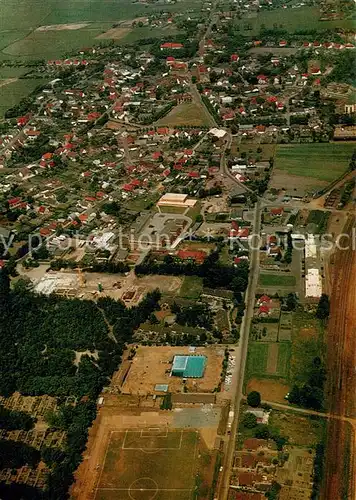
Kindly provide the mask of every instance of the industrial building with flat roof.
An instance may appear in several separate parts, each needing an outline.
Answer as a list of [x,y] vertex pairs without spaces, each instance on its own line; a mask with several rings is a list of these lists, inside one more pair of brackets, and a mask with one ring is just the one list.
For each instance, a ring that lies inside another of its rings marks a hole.
[[184,356],[186,355],[175,355],[171,372],[171,376],[176,376],[184,378],[203,378],[206,362],[206,356],[200,355]]
[[170,206],[186,208],[191,208],[196,204],[197,200],[190,198],[189,199],[187,194],[171,193],[165,193],[160,199],[157,203],[157,207],[159,208],[163,206]]

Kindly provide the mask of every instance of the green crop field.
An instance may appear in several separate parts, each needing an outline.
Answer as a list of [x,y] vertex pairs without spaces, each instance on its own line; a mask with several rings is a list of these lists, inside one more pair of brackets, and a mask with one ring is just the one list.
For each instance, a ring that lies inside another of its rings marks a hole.
[[326,29],[332,29],[341,28],[352,29],[355,21],[349,20],[320,21],[320,12],[317,7],[305,7],[293,9],[287,8],[274,9],[270,11],[263,10],[258,14],[238,21],[238,25],[244,34],[255,35],[260,32],[261,28],[272,29],[276,26],[280,29],[284,29],[292,33],[302,27],[306,30],[311,29],[321,30]]
[[275,170],[292,175],[304,177],[314,178],[320,181],[332,182],[346,171],[355,148],[355,144],[324,143],[314,143],[310,144],[300,144],[278,145],[274,166]]
[[296,285],[296,277],[292,275],[288,274],[265,274],[261,273],[259,279],[259,285],[263,287],[270,287],[268,286],[277,287],[291,287]]
[[15,42],[3,49],[2,53],[5,58],[17,57],[23,59],[39,59],[44,58],[48,59],[66,55],[82,48],[93,44],[95,37],[104,32],[105,30],[110,28],[110,24],[104,27],[97,27],[94,25],[89,28],[84,27],[80,29],[74,30],[44,31],[45,32],[35,31],[24,38]]
[[132,498],[145,500],[151,498],[166,500],[192,500],[194,494],[195,478],[199,462],[198,454],[199,436],[196,431],[189,431],[158,429],[148,429],[140,431],[112,432],[106,453],[104,466],[100,478],[95,498],[99,500],[110,500],[116,498],[124,500]]
[[[32,91],[38,86],[44,83],[44,81],[39,79],[25,79],[23,80],[18,80],[14,82],[0,87],[0,118],[4,115],[5,111],[18,103],[21,99],[27,95]],[[1,86],[1,79],[0,84]]]
[[269,345],[267,343],[253,342],[249,344],[248,350],[247,367],[246,374],[248,374],[246,381],[252,376],[258,375],[257,376],[265,375],[266,371]]
[[278,343],[278,353],[277,368],[276,373],[278,376],[287,378],[289,377],[289,373],[291,354],[291,344],[288,342],[281,342],[283,343]]

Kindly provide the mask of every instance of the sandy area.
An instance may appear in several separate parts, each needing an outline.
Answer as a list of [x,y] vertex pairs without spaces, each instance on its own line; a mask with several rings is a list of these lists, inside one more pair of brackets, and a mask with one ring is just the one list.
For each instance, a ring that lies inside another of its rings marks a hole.
[[[156,384],[169,384],[169,391],[173,393],[182,391],[183,383],[182,379],[178,377],[170,377],[171,363],[175,355],[182,354],[189,354],[189,348],[186,346],[182,347],[160,346],[156,347],[140,346],[137,350],[136,355],[133,359],[131,366],[122,388],[122,392],[128,394],[137,394],[141,395],[152,394]],[[212,392],[219,382],[224,354],[223,348],[207,347],[209,348],[197,348],[194,354],[202,354],[207,356],[207,360],[204,377],[200,379],[188,379],[186,383],[189,392]]]
[[247,388],[247,392],[256,391],[260,392],[262,400],[277,402],[282,403],[286,403],[285,396],[290,390],[290,386],[277,380],[262,379],[252,378],[248,383]]
[[132,32],[131,28],[111,28],[111,29],[101,34],[96,37],[98,39],[112,39],[117,40],[122,38],[127,35],[131,30]]
[[66,24],[62,24],[52,25],[42,26],[38,27],[35,31],[43,32],[52,31],[57,31],[74,30],[78,30],[87,26],[88,26],[88,23],[70,23]]

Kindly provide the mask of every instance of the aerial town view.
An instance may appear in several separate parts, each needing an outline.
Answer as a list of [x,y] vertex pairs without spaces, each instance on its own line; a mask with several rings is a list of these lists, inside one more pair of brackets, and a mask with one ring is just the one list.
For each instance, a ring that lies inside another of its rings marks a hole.
[[0,500],[356,500],[356,1],[352,0],[55,0],[1,0],[0,11]]

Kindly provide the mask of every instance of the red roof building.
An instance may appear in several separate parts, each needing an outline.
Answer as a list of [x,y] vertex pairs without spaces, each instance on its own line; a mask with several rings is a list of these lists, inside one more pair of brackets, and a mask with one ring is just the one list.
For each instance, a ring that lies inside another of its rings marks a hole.
[[175,50],[184,48],[183,47],[183,45],[181,43],[167,42],[162,44],[161,43],[160,49],[162,50],[173,49]]
[[179,250],[177,253],[177,257],[181,259],[182,260],[193,260],[199,263],[205,262],[204,261],[207,255],[206,252],[202,251]]
[[231,62],[238,62],[239,60],[239,56],[236,54],[232,54],[230,58]]

